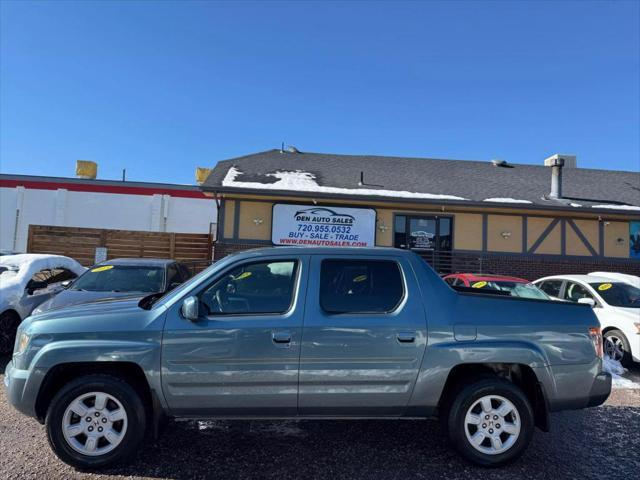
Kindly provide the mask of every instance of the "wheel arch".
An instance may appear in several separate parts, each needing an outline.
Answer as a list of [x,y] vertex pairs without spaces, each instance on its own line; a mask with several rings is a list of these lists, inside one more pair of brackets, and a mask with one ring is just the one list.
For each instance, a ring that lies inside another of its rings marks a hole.
[[103,362],[75,362],[58,364],[48,370],[42,382],[36,398],[35,407],[36,418],[43,424],[52,399],[59,390],[70,381],[83,375],[100,374],[105,374],[120,378],[128,382],[138,393],[154,419],[157,417],[157,409],[161,409],[156,393],[150,386],[146,376],[141,366],[133,362],[119,361],[107,361]]
[[550,431],[550,421],[548,400],[543,383],[539,380],[533,368],[528,365],[519,363],[466,363],[454,366],[450,371],[439,399],[438,406],[439,415],[447,414],[448,408],[459,391],[470,381],[483,377],[496,377],[506,379],[521,389],[531,404],[534,414],[535,425],[543,431]]

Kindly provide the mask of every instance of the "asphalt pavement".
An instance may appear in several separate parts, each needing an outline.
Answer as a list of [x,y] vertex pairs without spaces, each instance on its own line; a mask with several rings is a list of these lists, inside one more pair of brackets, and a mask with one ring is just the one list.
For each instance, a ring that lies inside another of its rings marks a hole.
[[[515,479],[548,479],[635,478],[640,469],[640,390],[615,390],[605,406],[553,414],[551,433],[536,432],[531,446],[522,458],[510,467],[491,470],[476,467],[462,460],[447,443],[437,422],[396,420],[372,421],[171,421],[160,440],[148,443],[129,465],[95,474],[80,473],[59,461],[49,448],[43,427],[34,420],[23,416],[8,405],[3,386],[0,390],[0,479],[105,478],[193,479],[200,478],[239,479],[399,479]],[[630,378],[640,380],[640,368],[630,373]],[[0,361],[0,366],[4,372],[5,359]]]

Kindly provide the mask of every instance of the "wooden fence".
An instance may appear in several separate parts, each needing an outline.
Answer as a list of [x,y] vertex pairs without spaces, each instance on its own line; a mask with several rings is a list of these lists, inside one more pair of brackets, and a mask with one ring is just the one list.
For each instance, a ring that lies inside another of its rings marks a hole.
[[104,246],[107,250],[107,259],[118,258],[172,258],[178,260],[195,263],[206,263],[212,261],[213,241],[211,234],[202,234],[155,232],[102,229],[57,226],[29,225],[27,252],[32,253],[58,254],[73,258],[85,266],[89,266],[95,263],[96,248]]

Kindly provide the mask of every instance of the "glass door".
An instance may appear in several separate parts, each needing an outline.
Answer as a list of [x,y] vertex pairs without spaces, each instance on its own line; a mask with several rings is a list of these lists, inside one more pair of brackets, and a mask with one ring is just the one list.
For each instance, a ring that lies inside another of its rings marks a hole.
[[414,250],[437,270],[442,273],[448,272],[451,267],[452,233],[452,217],[405,215],[396,215],[394,225],[394,247]]
[[409,249],[420,250],[432,250],[436,248],[437,232],[437,219],[434,217],[408,217],[407,246]]

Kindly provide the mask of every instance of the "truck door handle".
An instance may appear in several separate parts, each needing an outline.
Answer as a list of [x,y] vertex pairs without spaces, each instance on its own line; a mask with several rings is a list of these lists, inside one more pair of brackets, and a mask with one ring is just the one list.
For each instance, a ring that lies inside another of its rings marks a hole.
[[397,340],[402,343],[411,343],[415,341],[415,332],[399,332],[397,335]]
[[279,344],[287,344],[291,342],[291,333],[289,332],[273,332],[272,335],[272,339],[274,343]]

